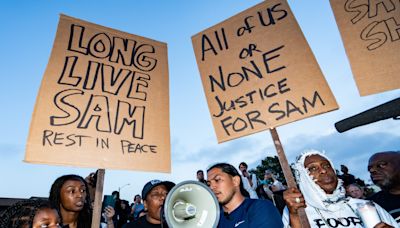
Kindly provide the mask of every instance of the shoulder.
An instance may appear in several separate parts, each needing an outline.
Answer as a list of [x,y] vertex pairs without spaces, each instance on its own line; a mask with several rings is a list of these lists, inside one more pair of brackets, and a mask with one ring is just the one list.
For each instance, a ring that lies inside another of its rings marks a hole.
[[259,215],[263,217],[265,217],[265,215],[267,212],[270,216],[270,218],[276,215],[276,216],[280,218],[280,215],[278,211],[274,205],[269,200],[253,199],[246,199],[249,200],[248,210],[250,215]]
[[377,201],[387,199],[385,198],[389,197],[388,193],[387,195],[386,192],[382,191],[380,191],[376,193],[371,196],[368,197],[369,200]]
[[[250,220],[255,222],[258,221],[262,224],[271,224],[269,225],[276,224],[272,227],[276,227],[275,225],[279,226],[280,228],[281,222],[281,217],[277,209],[269,200],[251,199],[246,199],[248,202],[248,214],[249,218],[252,218]],[[264,215],[268,214],[268,216]]]
[[268,209],[270,208],[274,208],[274,205],[269,200],[253,199],[248,198],[248,199],[245,200],[246,204],[247,204],[252,208],[264,208]]
[[267,213],[271,215],[278,215],[280,218],[280,214],[278,210],[273,204],[270,200],[254,199],[252,200],[254,201],[251,207],[251,210],[255,210],[259,212],[260,213]]
[[144,225],[147,223],[146,216],[143,216],[139,218],[138,219],[133,221],[129,223],[127,223],[121,228],[138,228],[145,227]]

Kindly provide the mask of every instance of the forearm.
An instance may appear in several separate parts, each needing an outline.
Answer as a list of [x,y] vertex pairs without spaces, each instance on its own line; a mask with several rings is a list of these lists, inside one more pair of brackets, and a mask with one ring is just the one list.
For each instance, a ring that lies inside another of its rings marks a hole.
[[114,224],[112,218],[110,219],[112,220],[108,220],[107,218],[107,228],[114,228]]
[[301,225],[300,219],[298,214],[290,214],[289,218],[290,222],[290,227],[293,228],[299,228],[303,227]]

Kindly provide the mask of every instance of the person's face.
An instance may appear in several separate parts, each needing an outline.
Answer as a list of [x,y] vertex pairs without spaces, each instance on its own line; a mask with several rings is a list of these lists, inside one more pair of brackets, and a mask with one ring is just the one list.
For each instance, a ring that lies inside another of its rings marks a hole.
[[136,196],[135,199],[136,204],[137,203],[141,203],[141,197],[140,196]]
[[202,172],[198,172],[197,175],[197,179],[200,180],[204,180],[204,173]]
[[163,205],[168,192],[167,187],[163,185],[159,185],[155,187],[147,194],[146,199],[147,200],[144,200],[145,209],[146,207],[148,214],[147,215],[150,219],[152,221],[156,220],[155,221],[159,222],[161,221],[160,214],[162,205]]
[[400,167],[399,155],[391,154],[384,154],[380,153],[374,155],[370,158],[368,166],[368,170],[370,174],[371,179],[375,184],[384,189],[390,189],[395,186],[400,185]]
[[264,176],[264,180],[268,180],[272,178],[272,174],[270,173],[266,173]]
[[363,190],[356,186],[352,185],[350,185],[347,189],[347,194],[354,198],[360,199],[363,198]]
[[343,173],[347,173],[348,171],[348,170],[345,166],[341,165],[341,172]]
[[215,195],[218,201],[221,205],[225,205],[231,201],[235,194],[239,191],[240,185],[240,176],[237,176],[233,177],[228,174],[224,172],[223,172],[221,168],[214,168],[210,170],[209,170],[207,174],[208,178],[207,182],[209,186]]
[[59,228],[62,226],[59,226],[60,220],[59,216],[56,210],[54,209],[48,208],[44,208],[37,211],[35,216],[34,217],[32,225],[32,228]]
[[316,183],[318,185],[328,194],[332,194],[333,192],[336,188],[338,182],[337,177],[329,161],[319,155],[311,155],[305,159],[304,166],[309,170],[310,174],[309,174]]
[[239,165],[239,169],[242,173],[243,172],[247,170],[247,167],[245,165],[241,164]]
[[68,180],[62,185],[60,193],[61,203],[60,208],[65,210],[66,211],[79,212],[83,209],[85,202],[87,191],[86,193],[86,188],[84,183],[78,180]]

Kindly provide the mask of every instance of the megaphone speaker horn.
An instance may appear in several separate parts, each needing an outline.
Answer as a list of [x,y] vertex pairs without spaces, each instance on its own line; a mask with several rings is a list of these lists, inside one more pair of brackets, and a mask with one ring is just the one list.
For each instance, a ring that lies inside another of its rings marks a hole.
[[185,181],[176,185],[168,194],[164,206],[165,218],[169,227],[180,228],[186,227],[195,228],[197,227],[202,228],[215,228],[218,224],[220,213],[220,208],[217,199],[209,187],[202,183],[197,181]]
[[174,219],[181,222],[185,220],[193,218],[196,214],[197,208],[192,204],[180,201],[177,201],[173,206],[172,212]]

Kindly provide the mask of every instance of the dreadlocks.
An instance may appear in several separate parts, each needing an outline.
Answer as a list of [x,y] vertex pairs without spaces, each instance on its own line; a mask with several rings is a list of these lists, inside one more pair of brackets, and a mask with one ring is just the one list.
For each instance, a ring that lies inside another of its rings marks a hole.
[[[51,187],[49,198],[50,201],[52,205],[58,212],[60,214],[61,224],[63,224],[63,220],[60,207],[61,203],[61,189],[65,182],[71,180],[79,181],[83,183],[84,183],[86,190],[88,190],[88,186],[87,183],[81,176],[71,174],[69,175],[65,175],[60,177],[55,180]],[[87,192],[83,208],[82,209],[79,213],[78,220],[78,228],[91,228],[92,210],[91,205],[90,194]]]
[[38,211],[45,208],[49,208],[53,209],[49,201],[40,199],[32,199],[20,201],[7,208],[0,216],[0,228],[14,228],[31,227],[35,216]]

